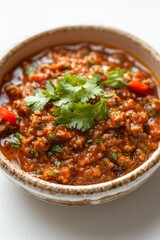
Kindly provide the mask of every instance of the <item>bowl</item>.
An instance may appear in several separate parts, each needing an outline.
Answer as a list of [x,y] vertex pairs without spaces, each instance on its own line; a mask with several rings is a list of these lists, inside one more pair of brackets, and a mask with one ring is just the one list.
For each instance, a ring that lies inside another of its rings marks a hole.
[[[158,148],[145,163],[133,171],[123,176],[111,181],[92,185],[80,186],[71,186],[63,185],[47,182],[32,176],[25,172],[15,166],[0,153],[0,166],[3,172],[6,176],[8,178],[17,185],[24,189],[29,194],[37,198],[51,203],[65,205],[91,205],[103,203],[111,201],[121,197],[131,192],[143,184],[156,170],[160,165],[160,148]],[[73,27],[63,27],[47,31],[34,36],[22,42],[10,50],[0,61],[0,82],[2,83],[4,75],[22,60],[39,51],[50,46],[88,41],[89,42],[102,43],[118,47],[130,52],[136,56],[153,71],[155,75],[160,78],[160,55],[154,51],[151,47],[136,37],[120,30],[109,27],[85,26],[75,26]]]

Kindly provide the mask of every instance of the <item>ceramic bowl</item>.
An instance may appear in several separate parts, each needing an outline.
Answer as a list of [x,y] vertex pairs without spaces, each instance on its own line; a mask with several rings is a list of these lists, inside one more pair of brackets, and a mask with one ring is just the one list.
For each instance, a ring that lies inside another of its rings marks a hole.
[[[155,171],[160,165],[160,149],[158,148],[146,162],[130,173],[111,181],[93,185],[81,186],[67,186],[44,181],[32,176],[16,167],[0,153],[0,166],[3,172],[10,180],[33,196],[39,199],[52,203],[66,205],[91,205],[103,203],[114,200],[127,194],[134,190],[144,183]],[[73,43],[86,41],[98,43],[102,43],[122,48],[130,52],[136,56],[149,67],[160,79],[160,56],[148,45],[136,37],[120,30],[108,27],[80,26],[75,26],[73,27],[63,27],[47,31],[34,36],[22,42],[8,52],[0,61],[0,82],[2,83],[4,75],[22,60],[39,51],[50,46],[56,45]]]

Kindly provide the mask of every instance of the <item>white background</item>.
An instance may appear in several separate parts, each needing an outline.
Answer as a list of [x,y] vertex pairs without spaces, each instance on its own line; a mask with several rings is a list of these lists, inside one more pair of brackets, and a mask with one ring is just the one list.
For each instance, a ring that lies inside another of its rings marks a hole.
[[[91,207],[66,207],[50,205],[34,199],[23,192],[11,183],[0,173],[0,240],[101,240],[160,240],[160,168],[145,185],[131,194],[119,200],[104,205]],[[56,26],[83,24],[108,25],[120,28],[138,36],[147,42],[160,52],[160,1],[158,0],[94,0],[89,1],[85,0],[41,0],[0,0],[0,57],[5,51],[16,43],[33,34]]]

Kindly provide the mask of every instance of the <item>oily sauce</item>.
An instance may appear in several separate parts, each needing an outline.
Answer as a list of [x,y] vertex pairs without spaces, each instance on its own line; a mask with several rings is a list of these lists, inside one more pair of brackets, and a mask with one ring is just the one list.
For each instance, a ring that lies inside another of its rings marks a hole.
[[[146,161],[153,152],[157,149],[160,136],[160,101],[157,94],[157,88],[154,76],[151,71],[135,58],[123,50],[109,47],[104,45],[97,45],[89,43],[80,43],[47,49],[30,58],[23,61],[12,71],[7,74],[4,79],[0,94],[0,105],[6,108],[15,114],[17,123],[13,125],[2,116],[0,114],[0,134],[1,140],[0,149],[7,158],[23,170],[40,179],[61,184],[78,185],[86,185],[109,181],[126,174],[132,171]],[[105,85],[105,93],[114,92],[114,95],[105,102],[109,110],[109,116],[100,121],[96,121],[95,125],[90,129],[86,131],[82,131],[62,124],[54,125],[53,105],[46,105],[44,109],[31,112],[29,106],[25,103],[24,98],[33,94],[39,88],[45,88],[50,79],[56,84],[57,79],[69,72],[73,75],[80,75],[86,78],[92,76],[97,73],[101,74],[101,82],[106,81],[109,72],[118,68],[124,70],[124,77],[128,85],[116,89],[111,86]]]

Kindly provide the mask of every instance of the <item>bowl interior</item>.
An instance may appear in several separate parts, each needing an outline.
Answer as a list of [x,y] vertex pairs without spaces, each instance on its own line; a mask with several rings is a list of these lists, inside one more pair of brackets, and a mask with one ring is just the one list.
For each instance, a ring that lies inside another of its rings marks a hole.
[[14,48],[7,55],[0,63],[0,82],[2,81],[5,74],[15,66],[22,60],[33,54],[38,52],[48,47],[58,45],[65,44],[82,42],[86,41],[96,43],[108,44],[109,45],[124,49],[124,50],[128,51],[139,58],[160,78],[160,70],[158,56],[156,60],[156,53],[146,44],[142,41],[136,38],[129,34],[116,29],[99,27],[93,27],[87,26],[85,27],[69,27],[52,30],[39,34],[25,41]]
[[[0,62],[0,83],[2,83],[4,75],[20,62],[22,60],[33,54],[38,52],[48,47],[58,45],[64,44],[77,43],[86,41],[94,43],[102,44],[106,44],[120,48],[125,50],[136,56],[153,71],[155,75],[160,78],[160,56],[150,47],[145,43],[137,38],[129,34],[119,30],[111,28],[100,27],[82,26],[76,27],[66,27],[52,30],[39,34],[24,41],[11,50],[8,54],[6,54]],[[27,181],[29,185],[32,182],[34,186],[37,186],[44,189],[50,190],[51,185],[56,192],[63,191],[67,189],[71,190],[71,189],[79,191],[80,189],[84,189],[84,193],[94,189],[98,189],[95,191],[101,191],[100,185],[102,187],[115,188],[118,181],[120,185],[122,184],[121,180],[126,180],[128,176],[123,176],[120,180],[116,179],[112,181],[95,185],[91,187],[90,185],[86,186],[67,186],[56,184],[51,184],[42,180],[35,178],[28,174],[21,171],[20,169],[16,168],[0,154],[1,166],[5,171],[14,176],[26,184]],[[160,153],[159,148],[151,157],[150,159],[137,169],[127,175],[131,177],[134,180],[138,175],[138,171],[141,175],[157,164],[159,157]],[[141,171],[143,167],[144,172]]]

